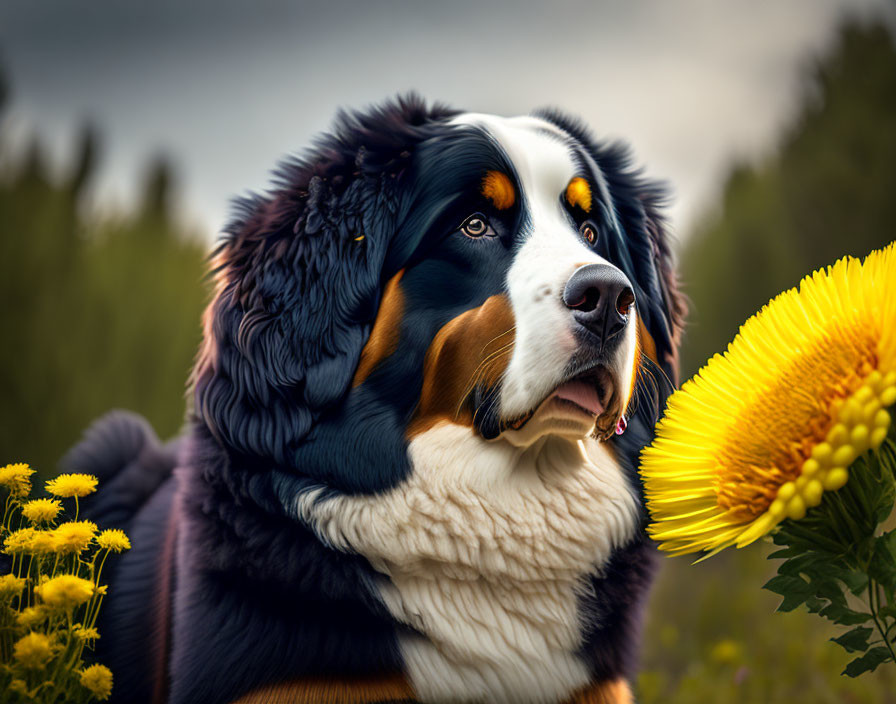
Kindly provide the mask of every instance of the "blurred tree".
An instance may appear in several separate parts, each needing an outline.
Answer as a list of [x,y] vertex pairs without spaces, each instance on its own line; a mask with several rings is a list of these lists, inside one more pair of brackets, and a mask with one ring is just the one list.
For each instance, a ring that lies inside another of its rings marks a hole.
[[[102,216],[92,213],[84,197],[97,167],[100,139],[95,129],[87,126],[79,135],[72,166],[60,178],[51,177],[41,142],[35,138],[18,163],[7,163],[0,177],[0,288],[3,339],[0,354],[0,462],[27,461],[46,476],[53,473],[59,457],[95,417],[114,407],[130,408],[146,415],[163,438],[176,433],[184,415],[184,387],[199,338],[199,319],[204,300],[205,244],[176,221],[169,201],[174,172],[167,161],[157,158],[148,169],[137,213]],[[4,133],[0,122],[0,152],[7,153]]]
[[681,255],[683,281],[694,305],[683,355],[684,379],[732,339],[739,325],[778,292],[796,285],[802,276],[847,254],[861,256],[896,239],[896,50],[890,31],[881,23],[863,24],[853,21],[844,24],[828,54],[809,65],[801,103],[775,154],[756,167],[737,165],[729,173],[719,213],[697,227]]

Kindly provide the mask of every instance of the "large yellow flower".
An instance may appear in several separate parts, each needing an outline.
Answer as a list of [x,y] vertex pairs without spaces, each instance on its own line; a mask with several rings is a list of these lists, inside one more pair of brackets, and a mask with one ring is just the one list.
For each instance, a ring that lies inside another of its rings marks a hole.
[[820,502],[824,491],[839,489],[848,480],[848,467],[859,454],[884,442],[891,421],[886,408],[896,403],[896,246],[895,242],[883,250],[874,252],[862,262],[848,257],[805,278],[797,288],[782,293],[745,323],[725,353],[714,357],[670,398],[665,418],[658,424],[656,441],[642,452],[641,467],[647,501],[654,523],[647,529],[663,550],[676,554],[720,550],[731,545],[744,546],[765,534],[786,517],[798,519]]

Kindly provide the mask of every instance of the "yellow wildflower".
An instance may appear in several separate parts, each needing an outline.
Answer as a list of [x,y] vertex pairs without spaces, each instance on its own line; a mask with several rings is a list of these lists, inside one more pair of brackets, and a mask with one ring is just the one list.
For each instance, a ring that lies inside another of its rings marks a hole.
[[82,624],[75,624],[73,627],[73,633],[77,639],[87,641],[92,641],[98,639],[100,636],[98,630],[93,627],[87,627]]
[[8,601],[15,597],[20,595],[26,584],[26,580],[10,574],[0,576],[0,601]]
[[14,644],[13,651],[14,659],[27,669],[39,669],[44,667],[53,656],[53,645],[49,637],[41,633],[31,632],[20,639]]
[[69,497],[83,497],[95,491],[98,481],[94,475],[77,474],[62,474],[55,478],[46,482],[46,490],[55,496],[66,498]]
[[742,654],[742,650],[740,645],[737,641],[730,639],[723,639],[715,644],[711,650],[710,657],[713,662],[724,665],[735,664],[741,660]]
[[56,551],[56,541],[53,531],[39,530],[35,530],[31,536],[28,545],[28,551],[37,555],[45,555]]
[[29,551],[32,537],[35,532],[33,528],[23,528],[9,534],[4,542],[4,548],[3,552],[13,555],[17,554],[21,554]]
[[47,607],[55,610],[66,611],[86,602],[94,594],[94,586],[92,582],[74,575],[65,574],[50,579],[34,589],[36,593]]
[[82,671],[80,675],[80,682],[86,688],[98,699],[103,700],[108,699],[111,693],[113,681],[112,673],[105,665],[95,664]]
[[108,529],[101,532],[97,538],[97,542],[100,548],[111,550],[118,553],[131,548],[130,542],[126,534],[121,529]]
[[30,476],[35,472],[26,463],[16,463],[14,464],[8,464],[0,469],[0,485],[5,486],[13,496],[20,497],[27,496],[31,489]]
[[22,506],[22,514],[34,525],[54,521],[61,509],[61,504],[58,500],[42,498],[29,501]]
[[28,607],[16,614],[16,623],[21,627],[27,629],[33,628],[42,623],[48,618],[49,614],[48,610],[44,606],[40,605],[35,607]]
[[79,553],[88,546],[96,534],[97,526],[91,521],[73,521],[61,524],[52,531],[55,551],[61,553]]
[[656,441],[642,452],[641,467],[647,501],[654,523],[647,529],[663,550],[678,554],[703,550],[715,552],[733,544],[741,547],[755,541],[786,518],[798,519],[821,502],[823,492],[839,489],[848,480],[848,468],[858,455],[881,445],[892,422],[886,408],[896,403],[896,243],[869,255],[864,262],[848,257],[803,279],[798,289],[785,291],[744,324],[724,355],[717,355],[670,398],[664,419],[658,424]]

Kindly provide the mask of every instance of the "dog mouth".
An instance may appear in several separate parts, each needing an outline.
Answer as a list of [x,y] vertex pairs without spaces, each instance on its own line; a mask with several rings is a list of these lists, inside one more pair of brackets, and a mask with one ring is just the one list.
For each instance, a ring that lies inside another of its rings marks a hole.
[[549,414],[575,417],[582,422],[593,423],[597,437],[601,439],[607,439],[615,432],[620,422],[621,412],[617,387],[612,373],[604,365],[598,365],[567,378],[542,400],[525,413],[520,416],[501,422],[502,431],[520,431],[535,417]]

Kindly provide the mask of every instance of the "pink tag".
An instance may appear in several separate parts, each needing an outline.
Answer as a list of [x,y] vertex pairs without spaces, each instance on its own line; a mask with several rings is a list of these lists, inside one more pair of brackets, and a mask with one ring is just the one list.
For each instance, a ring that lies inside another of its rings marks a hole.
[[618,421],[615,430],[615,435],[620,435],[624,433],[627,427],[627,421],[625,416],[621,416]]

